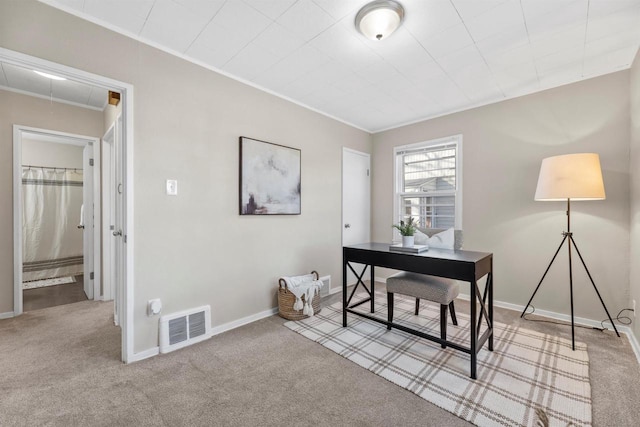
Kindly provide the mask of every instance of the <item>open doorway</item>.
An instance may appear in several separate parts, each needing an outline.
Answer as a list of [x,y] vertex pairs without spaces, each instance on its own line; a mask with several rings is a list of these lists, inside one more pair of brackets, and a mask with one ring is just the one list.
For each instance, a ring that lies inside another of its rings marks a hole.
[[21,175],[22,261],[22,311],[29,311],[88,300],[102,300],[100,267],[101,263],[100,214],[100,140],[96,138],[15,125],[16,149],[20,146],[21,161],[19,165]]
[[[118,195],[116,209],[120,211],[119,223],[107,225],[117,228],[111,234],[112,243],[120,257],[109,257],[108,263],[120,261],[116,274],[118,279],[113,280],[109,298],[113,299],[116,306],[114,321],[121,329],[121,359],[126,363],[137,360],[133,343],[133,271],[134,253],[133,242],[133,87],[129,84],[9,50],[0,47],[0,64],[4,70],[6,79],[1,90],[46,100],[50,105],[44,104],[42,111],[53,111],[54,104],[61,102],[67,105],[76,105],[85,99],[92,100],[93,94],[102,91],[114,93],[121,103],[120,138],[120,147],[110,159],[117,171],[111,178]],[[17,316],[23,313],[22,207],[23,190],[22,186],[23,170],[21,139],[26,130],[40,132],[41,128],[29,128],[29,120],[14,121],[13,180],[14,232],[14,265],[13,278],[14,310],[10,313],[3,313],[3,317]],[[102,265],[105,260],[101,257],[93,262],[91,286],[83,286],[83,292],[95,300],[105,298],[105,291],[98,278],[102,278],[102,269],[114,270],[111,265]],[[99,218],[103,212],[99,209],[92,215],[95,222],[95,233],[91,233],[93,240],[83,238],[83,246],[102,244],[103,224]],[[93,149],[92,155],[84,156],[87,162],[91,157],[97,163],[102,150],[100,139],[92,137],[83,141],[83,146]],[[67,91],[67,95],[73,98],[65,100],[58,95],[66,82],[79,84]],[[46,84],[34,84],[33,72],[50,77]],[[52,113],[49,117],[50,126],[59,130],[57,116]],[[95,178],[92,184],[83,188],[101,184],[102,176],[89,174]],[[22,78],[8,76],[13,70],[17,73],[26,70]],[[93,207],[101,201],[98,196],[91,203]],[[80,86],[90,87],[89,93],[84,92]],[[85,195],[83,201],[87,210]],[[88,213],[82,216],[86,221]],[[103,127],[98,135],[103,135]],[[82,225],[79,221],[75,226]]]

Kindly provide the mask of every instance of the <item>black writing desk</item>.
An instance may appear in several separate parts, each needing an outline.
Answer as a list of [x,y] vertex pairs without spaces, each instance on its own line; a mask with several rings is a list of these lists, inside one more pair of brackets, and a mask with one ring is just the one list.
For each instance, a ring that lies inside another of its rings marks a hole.
[[[391,251],[388,243],[366,243],[343,247],[343,327],[347,327],[347,313],[351,313],[406,332],[470,354],[471,358],[471,378],[476,379],[477,353],[487,341],[489,350],[493,352],[493,274],[492,267],[493,255],[489,253],[459,250],[449,250],[431,249],[419,254]],[[374,314],[375,277],[374,270],[376,266],[449,278],[470,283],[470,346],[466,347],[392,322],[354,310],[358,306],[370,301],[370,311]],[[357,276],[357,282],[349,297],[347,297],[347,268]],[[369,295],[369,297],[351,305],[351,300],[361,284]],[[370,270],[370,289],[368,289],[362,279],[368,266]],[[483,276],[487,276],[484,294],[479,291],[478,282]],[[351,263],[365,264],[361,273],[357,273]],[[483,318],[487,326],[483,334],[479,336]]]

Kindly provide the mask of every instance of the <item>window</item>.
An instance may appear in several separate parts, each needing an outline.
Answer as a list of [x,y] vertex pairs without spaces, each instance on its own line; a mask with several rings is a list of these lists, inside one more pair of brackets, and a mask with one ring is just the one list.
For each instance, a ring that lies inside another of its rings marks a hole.
[[419,228],[461,228],[461,155],[462,135],[405,146],[396,147],[394,151],[395,157],[395,183],[394,218],[395,224],[411,216],[418,221]]

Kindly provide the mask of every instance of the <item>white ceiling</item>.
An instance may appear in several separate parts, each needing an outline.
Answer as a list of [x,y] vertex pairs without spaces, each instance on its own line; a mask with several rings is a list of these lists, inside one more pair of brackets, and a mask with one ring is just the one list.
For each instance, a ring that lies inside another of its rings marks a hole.
[[365,39],[354,27],[355,14],[368,0],[40,0],[52,5],[306,106],[371,132],[547,89],[630,67],[640,44],[640,0],[400,0],[406,11],[404,24],[387,39],[378,42]]
[[0,89],[26,94],[55,101],[100,111],[103,111],[107,103],[108,91],[104,89],[90,86],[70,80],[53,80],[35,73],[31,69],[27,69],[16,65],[0,62]]

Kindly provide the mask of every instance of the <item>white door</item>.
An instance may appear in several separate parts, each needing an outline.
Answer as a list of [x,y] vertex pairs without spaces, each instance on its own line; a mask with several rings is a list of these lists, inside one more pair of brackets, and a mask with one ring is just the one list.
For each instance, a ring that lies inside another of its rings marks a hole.
[[[124,153],[122,119],[119,115],[115,124],[113,151],[112,163],[113,181],[113,225],[112,238],[114,261],[113,265],[114,301],[114,322],[118,325],[122,325],[122,313],[124,305],[125,259],[126,229],[125,216],[124,187],[125,178],[124,171],[125,158]],[[120,159],[124,161],[117,161]]]
[[122,124],[121,118],[119,117],[104,135],[102,141],[102,184],[104,205],[102,210],[103,218],[102,232],[104,269],[103,274],[103,301],[114,300],[114,321],[115,325],[121,325],[120,311],[123,303],[124,279],[124,240],[122,236],[124,212],[123,195],[123,166],[118,160],[123,149]]
[[101,152],[101,183],[103,191],[102,222],[102,231],[101,235],[102,241],[103,265],[102,281],[103,285],[103,300],[107,301],[114,299],[115,263],[115,245],[113,244],[114,238],[112,234],[115,228],[115,188],[114,175],[115,160],[114,156],[115,144],[115,123],[105,134],[102,139]]
[[93,169],[93,144],[87,144],[83,151],[83,203],[82,207],[84,228],[83,231],[83,252],[84,274],[84,291],[88,299],[94,299],[94,282],[93,278],[94,264],[94,214],[93,210],[94,204],[93,198],[94,194]]
[[[342,241],[343,245],[349,245],[370,242],[370,237],[371,212],[370,199],[370,155],[343,147],[342,200]],[[352,284],[356,282],[355,276],[348,270],[347,284]],[[356,271],[361,272],[363,266],[357,266]]]

